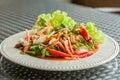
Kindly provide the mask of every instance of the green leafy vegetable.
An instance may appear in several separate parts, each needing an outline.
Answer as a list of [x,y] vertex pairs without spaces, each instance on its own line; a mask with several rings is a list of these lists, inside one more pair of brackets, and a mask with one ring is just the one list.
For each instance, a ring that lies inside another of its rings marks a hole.
[[86,46],[88,46],[89,49],[93,49],[94,48],[93,44],[88,43]]
[[55,27],[61,28],[64,27],[73,27],[75,25],[75,21],[70,17],[68,17],[66,12],[62,11],[62,12],[58,10],[54,12],[53,11],[52,16],[54,18],[52,18],[55,25]]
[[35,51],[36,54],[40,54],[42,50],[43,48],[44,50],[44,47],[39,45],[31,49],[34,51]]
[[37,55],[43,58],[43,57],[47,56],[51,56],[50,55],[43,46],[39,45],[37,46],[31,49],[33,50],[28,52],[30,55]]
[[93,40],[94,41],[98,43],[103,43],[104,39],[104,38],[103,34],[101,30],[97,30],[97,29],[94,24],[95,23],[89,22],[86,24],[86,30],[87,28],[88,32],[92,38]]
[[44,58],[46,56],[50,56],[50,55],[47,50],[46,52],[46,49],[44,49],[40,52],[42,53],[41,57]]
[[67,13],[63,11],[58,10],[56,11],[51,14],[42,14],[38,16],[38,20],[37,20],[35,25],[32,27],[35,29],[37,29],[41,27],[46,25],[46,24],[50,26],[52,26],[51,21],[53,22],[54,26],[52,27],[56,27],[54,29],[58,30],[64,27],[75,27],[73,26],[77,23],[70,17],[68,17]]

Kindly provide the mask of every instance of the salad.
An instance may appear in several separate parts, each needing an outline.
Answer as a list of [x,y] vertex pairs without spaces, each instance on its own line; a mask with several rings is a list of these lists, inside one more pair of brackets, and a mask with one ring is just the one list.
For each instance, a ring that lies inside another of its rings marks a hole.
[[15,48],[19,49],[22,51],[19,53],[24,54],[28,54],[28,55],[40,58],[46,58],[46,57],[51,58],[55,58],[72,59],[78,59],[87,57],[92,55],[96,53],[96,52],[99,48],[99,45],[103,43],[104,41],[104,36],[102,32],[103,31],[98,30],[95,26],[95,24],[91,22],[87,22],[86,24],[82,23],[78,23],[74,21],[71,17],[68,16],[66,12],[58,10],[50,14],[43,14],[39,15],[37,20],[34,26],[33,27],[34,33],[31,34],[27,29],[26,32],[26,33],[24,38],[21,38],[19,42],[15,46]]

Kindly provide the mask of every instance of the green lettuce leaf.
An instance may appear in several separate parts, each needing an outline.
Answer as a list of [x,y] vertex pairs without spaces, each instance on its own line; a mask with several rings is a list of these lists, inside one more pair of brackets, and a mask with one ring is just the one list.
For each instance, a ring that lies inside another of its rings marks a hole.
[[74,27],[74,26],[76,23],[72,18],[68,16],[66,12],[58,10],[57,10],[51,14],[42,14],[38,16],[40,19],[36,21],[35,26],[34,24],[33,29],[37,29],[41,27],[44,27],[47,23],[47,25],[51,26],[50,20],[51,21],[52,19],[54,26],[55,24],[54,28],[57,30],[58,30],[64,27]]
[[94,41],[100,44],[101,42],[102,44],[104,40],[104,36],[102,31],[97,29],[95,26],[95,24],[91,22],[89,22],[86,24],[86,28],[91,37],[92,37],[93,41]]

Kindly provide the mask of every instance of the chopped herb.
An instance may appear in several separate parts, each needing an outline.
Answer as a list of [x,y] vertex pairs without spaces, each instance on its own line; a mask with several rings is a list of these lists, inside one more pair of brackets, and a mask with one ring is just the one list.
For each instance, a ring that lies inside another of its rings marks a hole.
[[21,51],[20,54],[25,55],[25,52]]

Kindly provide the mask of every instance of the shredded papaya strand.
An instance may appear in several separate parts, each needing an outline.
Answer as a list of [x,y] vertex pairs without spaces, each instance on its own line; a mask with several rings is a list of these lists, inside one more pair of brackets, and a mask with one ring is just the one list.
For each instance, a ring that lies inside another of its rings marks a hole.
[[68,47],[72,54],[74,54],[74,52],[71,42],[69,37],[67,37],[68,41]]
[[64,44],[64,40],[61,38],[58,40],[63,44]]
[[70,51],[68,47],[68,40],[65,40],[64,43],[66,50],[70,55],[73,59],[73,55]]
[[46,47],[48,46],[41,43],[40,45],[44,47]]
[[56,38],[57,39],[59,40],[61,35],[61,32],[58,32]]
[[58,32],[52,36],[56,37],[55,38],[59,40],[61,35],[61,32]]
[[54,47],[57,43],[59,41],[57,41],[53,42],[51,45],[47,46],[50,48]]
[[39,30],[38,30],[36,34],[37,35],[40,37],[44,34]]

